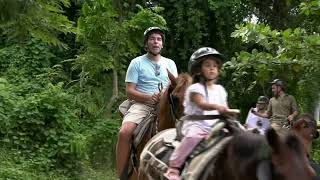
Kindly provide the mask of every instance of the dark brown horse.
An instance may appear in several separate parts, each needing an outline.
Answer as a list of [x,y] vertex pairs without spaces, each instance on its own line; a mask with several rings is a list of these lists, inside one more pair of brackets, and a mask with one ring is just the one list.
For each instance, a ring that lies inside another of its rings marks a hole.
[[313,141],[318,138],[319,138],[319,133],[317,129],[317,123],[316,121],[311,114],[305,113],[300,115],[299,116],[294,122],[293,122],[290,130],[298,137],[304,146],[304,150],[310,159],[310,164],[314,169],[316,172],[317,176],[314,180],[320,180],[320,165],[313,160],[312,159],[312,155],[311,153]]
[[223,153],[217,161],[216,170],[213,176],[209,177],[209,179],[242,180],[303,180],[311,180],[316,175],[310,165],[304,153],[302,144],[294,134],[285,129],[277,131],[271,129],[267,131],[266,136],[245,132],[235,136],[227,147],[222,153]]
[[131,180],[142,179],[138,177],[139,157],[146,143],[151,139],[153,135],[162,130],[175,127],[175,120],[180,118],[182,114],[183,105],[182,104],[184,96],[184,91],[185,93],[187,87],[192,83],[192,78],[186,73],[178,74],[180,75],[176,78],[171,74],[169,72],[169,77],[171,81],[171,85],[166,89],[163,92],[160,98],[158,111],[152,112],[151,116],[155,121],[150,126],[152,127],[147,127],[147,129],[141,140],[135,148],[134,147],[133,157],[130,158],[131,173],[129,173],[129,179]]
[[[272,129],[268,130],[265,136],[235,129],[233,132],[232,136],[228,136],[229,140],[224,147],[219,150],[219,155],[212,159],[206,159],[208,163],[201,164],[201,160],[197,163],[200,170],[190,168],[194,171],[198,171],[195,176],[185,176],[185,179],[200,180],[206,179],[223,180],[306,180],[310,180],[316,175],[310,166],[300,141],[293,133],[286,130],[279,130],[279,132]],[[154,160],[154,155],[160,149],[155,142],[160,142],[159,140],[163,139],[168,142],[173,140],[176,134],[174,129],[161,132],[155,136],[148,142],[143,151],[141,157],[140,176],[148,177],[148,179],[164,179],[162,176],[166,169],[161,164],[157,167],[152,167]]]

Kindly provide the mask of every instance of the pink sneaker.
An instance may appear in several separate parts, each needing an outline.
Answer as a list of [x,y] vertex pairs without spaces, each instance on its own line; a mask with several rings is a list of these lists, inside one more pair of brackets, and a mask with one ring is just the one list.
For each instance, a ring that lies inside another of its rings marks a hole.
[[169,180],[182,180],[182,178],[180,176],[180,172],[177,168],[169,167],[166,173],[163,174],[164,176],[165,177]]

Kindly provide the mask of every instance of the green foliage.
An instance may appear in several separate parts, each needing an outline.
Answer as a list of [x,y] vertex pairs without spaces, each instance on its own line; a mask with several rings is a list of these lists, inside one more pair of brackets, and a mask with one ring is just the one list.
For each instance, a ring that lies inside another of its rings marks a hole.
[[[256,48],[251,53],[242,51],[235,56],[231,61],[226,63],[224,67],[230,74],[230,79],[232,83],[232,96],[237,97],[255,97],[249,100],[252,104],[258,95],[267,94],[268,82],[275,78],[281,78],[287,82],[286,90],[291,94],[295,95],[303,110],[310,110],[319,96],[317,92],[311,91],[320,87],[319,76],[319,52],[320,38],[319,34],[307,34],[304,29],[297,28],[293,30],[289,29],[282,31],[271,30],[271,28],[263,24],[254,25],[253,24],[241,25],[236,27],[239,29],[232,33],[232,37],[241,38],[243,42],[256,44]],[[247,101],[241,98],[240,102]]]
[[235,24],[243,22],[243,21],[248,15],[252,11],[250,7],[246,5],[245,1],[234,0],[230,1],[224,0],[196,1],[192,1],[178,0],[174,1],[170,0],[163,0],[158,1],[160,6],[164,7],[165,10],[160,13],[167,21],[168,32],[165,45],[164,56],[174,59],[180,71],[187,71],[187,63],[190,56],[194,51],[202,46],[210,46],[215,48],[224,54],[228,57],[232,56],[233,52],[240,48],[240,43],[236,43],[237,40],[230,37],[230,33],[235,30]]
[[31,36],[49,44],[62,46],[66,46],[56,37],[61,33],[67,34],[68,33],[74,33],[73,23],[67,19],[62,8],[70,5],[70,0],[23,0],[25,1],[18,0],[0,0],[0,7],[1,11],[0,16],[0,31],[1,35],[5,35],[9,40],[14,41],[18,39],[23,40],[27,39]]
[[313,145],[311,154],[311,158],[317,162],[319,165],[320,161],[320,140],[318,139],[313,141]]
[[[48,170],[59,168],[75,169],[79,165],[79,159],[87,159],[86,152],[86,140],[84,136],[78,132],[80,120],[76,115],[77,109],[74,103],[74,96],[66,92],[63,88],[63,83],[52,84],[50,81],[54,70],[50,68],[55,56],[50,52],[49,47],[34,39],[32,39],[25,44],[9,46],[0,50],[1,73],[0,86],[0,116],[2,120],[0,123],[0,140],[2,147],[19,153],[20,156],[30,160],[29,164],[37,169]],[[21,162],[18,158],[16,162]]]
[[39,169],[35,169],[30,159],[21,157],[21,154],[12,150],[0,149],[0,166],[2,167],[0,170],[0,179],[13,180],[66,180],[70,179],[83,180],[116,180],[116,176],[114,171],[109,168],[99,170],[93,169],[89,163],[85,161],[81,164],[81,172],[72,177],[69,176],[64,172],[60,170],[52,170],[48,172],[39,171]]
[[[76,128],[79,122],[76,116],[75,117],[72,100],[72,96],[63,92],[62,88],[62,84],[55,85],[49,84],[39,93],[33,93],[23,96],[17,95],[15,87],[9,84],[5,84],[5,86],[1,88],[1,92],[0,96],[4,103],[1,105],[0,111],[1,116],[6,117],[0,122],[1,129],[0,134],[2,147],[6,147],[10,149],[15,149],[22,152],[24,156],[34,159],[34,164],[44,168],[50,169],[54,166],[66,167],[73,168],[76,158],[83,158],[85,155],[85,149],[84,138],[76,132]],[[28,82],[25,86],[31,85]]]
[[30,164],[30,160],[29,160],[19,156],[21,156],[18,152],[10,150],[6,150],[2,148],[0,151],[1,152],[0,159],[0,166],[2,167],[0,170],[0,179],[21,180],[29,179],[32,180],[49,180],[58,179],[63,180],[68,179],[67,177],[62,175],[61,173],[52,171],[51,172],[47,172],[35,171],[34,167]]
[[320,2],[317,0],[312,0],[314,1],[310,1],[302,2],[300,5],[301,12],[300,12],[306,19],[302,24],[303,27],[309,32],[320,32],[319,23],[320,25],[320,18],[319,20],[320,14]]
[[[100,168],[107,169],[111,169],[115,167],[115,164],[112,162],[115,162],[114,151],[115,153],[116,142],[119,128],[121,121],[120,119],[114,119],[110,120],[106,119],[97,123],[91,132],[90,137],[88,140],[89,148],[90,146],[89,154],[92,165],[97,168],[102,169]],[[105,162],[109,162],[108,164]]]
[[[20,78],[27,77],[31,79],[37,77],[35,76],[45,72],[47,68],[51,66],[51,61],[55,56],[50,52],[48,47],[42,43],[34,39],[32,39],[25,43],[27,44],[20,45],[18,44],[6,47],[7,48],[0,49],[0,74],[8,76],[12,81],[12,79],[17,80]],[[17,76],[18,73],[21,76]]]

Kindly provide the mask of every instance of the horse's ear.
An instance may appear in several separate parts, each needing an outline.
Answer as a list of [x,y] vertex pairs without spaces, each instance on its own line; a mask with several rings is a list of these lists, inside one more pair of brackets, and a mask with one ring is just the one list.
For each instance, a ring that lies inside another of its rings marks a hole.
[[168,76],[171,82],[171,84],[174,88],[177,84],[176,79],[174,75],[167,69]]
[[292,124],[292,128],[295,130],[299,130],[302,126],[305,122],[306,123],[307,122],[303,119],[302,119],[298,121],[297,121]]
[[267,141],[270,146],[275,153],[278,153],[279,151],[280,142],[280,138],[276,131],[272,128],[271,128],[267,130],[266,135]]
[[265,160],[259,163],[257,167],[256,176],[258,180],[270,180],[272,179],[272,175],[271,171],[270,162]]

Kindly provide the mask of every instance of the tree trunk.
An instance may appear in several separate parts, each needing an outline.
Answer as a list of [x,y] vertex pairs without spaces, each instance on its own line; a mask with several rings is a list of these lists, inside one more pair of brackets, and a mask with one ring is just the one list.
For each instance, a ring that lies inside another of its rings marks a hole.
[[[113,68],[113,86],[112,95],[107,105],[106,110],[106,116],[110,116],[111,115],[111,111],[114,104],[118,98],[119,97],[118,80],[118,74],[116,66],[114,67],[116,68]],[[116,59],[114,60],[115,64],[115,65],[118,64]]]
[[319,99],[316,106],[314,114],[314,116],[317,122],[320,121],[320,99]]
[[[113,60],[114,64],[113,71],[113,86],[112,95],[106,107],[106,115],[108,118],[111,114],[112,107],[119,97],[118,78],[118,72],[117,68],[119,67],[119,56],[115,55],[117,53],[115,52],[114,53]],[[113,5],[114,7],[117,11],[119,15],[118,18],[118,20],[121,24],[123,21],[123,13],[124,13],[122,5],[122,1],[118,1],[120,0],[116,1],[113,1]],[[117,47],[113,49],[116,51]],[[115,45],[118,46],[119,44]]]

